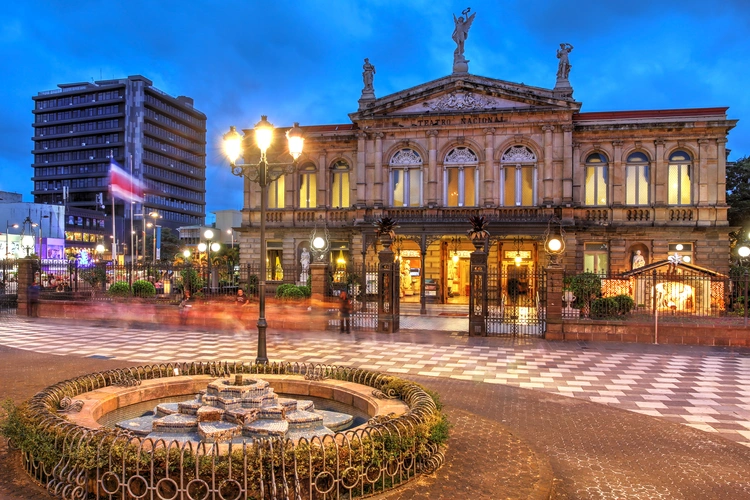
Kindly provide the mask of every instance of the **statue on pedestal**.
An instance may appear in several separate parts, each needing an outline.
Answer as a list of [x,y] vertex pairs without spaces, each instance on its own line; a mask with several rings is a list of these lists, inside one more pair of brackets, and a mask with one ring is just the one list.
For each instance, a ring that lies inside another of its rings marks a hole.
[[632,268],[633,270],[641,268],[645,266],[645,260],[640,250],[636,250],[634,257],[633,255]]
[[376,73],[374,64],[373,66],[369,61],[369,58],[365,58],[363,68],[363,77],[364,87],[363,92],[374,92],[373,86],[374,74]]
[[300,277],[300,282],[304,285],[306,285],[309,274],[309,270],[310,260],[311,256],[307,248],[305,246],[302,250],[300,262],[301,263],[302,271]]
[[557,75],[557,80],[568,80],[569,72],[572,67],[569,61],[569,54],[573,49],[573,45],[566,43],[560,43],[560,49],[557,50],[557,58],[559,59]]
[[462,16],[457,17],[453,14],[455,27],[452,38],[457,45],[456,49],[454,51],[454,65],[453,69],[454,73],[464,73],[468,72],[468,60],[465,59],[464,54],[464,46],[465,42],[468,37],[468,33],[474,20],[476,13],[468,15],[471,9],[467,8],[462,12]]

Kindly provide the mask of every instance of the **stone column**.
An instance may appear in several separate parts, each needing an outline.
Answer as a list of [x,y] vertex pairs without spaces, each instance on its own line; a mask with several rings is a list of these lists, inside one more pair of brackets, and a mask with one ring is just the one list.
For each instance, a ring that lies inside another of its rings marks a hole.
[[573,200],[572,194],[573,178],[573,171],[574,167],[573,160],[574,159],[572,141],[573,124],[567,124],[562,126],[563,134],[563,165],[562,188],[562,200],[563,204],[571,204]]
[[366,133],[362,132],[356,133],[357,141],[357,154],[356,177],[356,200],[353,206],[360,207],[366,206]]
[[428,155],[428,179],[427,202],[427,207],[433,207],[437,205],[437,188],[438,184],[437,177],[437,142],[438,130],[427,130],[428,139],[428,143],[429,150]]
[[375,176],[375,181],[374,190],[375,196],[374,205],[381,207],[384,205],[384,200],[383,193],[385,192],[385,188],[383,180],[382,155],[382,139],[385,134],[378,132],[374,134],[375,138],[375,156],[374,160]]
[[723,137],[718,139],[717,140],[717,205],[726,205],[726,145],[727,139]]
[[319,301],[323,301],[327,295],[327,289],[328,264],[324,262],[312,262],[309,267],[311,275],[310,277],[311,287],[311,296],[313,300]]
[[583,184],[583,177],[584,173],[582,168],[579,168],[580,156],[580,143],[576,142],[572,144],[573,152],[573,159],[575,163],[575,166],[572,170],[572,200],[576,203],[581,204],[585,201],[581,191],[581,187]]
[[562,313],[562,301],[564,270],[561,265],[549,265],[546,270],[546,327],[545,338],[549,340],[564,340]]
[[554,126],[550,125],[545,125],[541,127],[544,132],[544,156],[543,179],[543,204],[550,205],[553,203],[554,176],[553,167],[553,134]]
[[[698,158],[693,158],[693,179],[691,179],[692,200],[695,205],[704,206],[709,205],[709,190],[712,190],[713,186],[710,186],[708,173],[709,167],[708,165],[711,155],[709,151],[710,145],[709,139],[699,139]],[[713,199],[711,204],[715,204],[717,199]],[[715,195],[719,193],[711,193]]]
[[[656,147],[656,156],[652,165],[653,171],[651,174],[651,183],[652,189],[650,195],[650,201],[651,205],[666,205],[668,198],[667,188],[668,186],[668,173],[665,167],[663,158],[665,141],[661,139],[656,139],[654,143]],[[636,147],[639,147],[637,142]]]
[[485,162],[483,179],[484,183],[484,203],[485,207],[492,207],[496,205],[495,199],[494,180],[495,182],[494,169],[494,138],[495,128],[484,128],[485,138]]
[[488,255],[485,249],[486,240],[471,240],[475,247],[475,251],[471,253],[470,262],[469,331],[469,336],[487,336],[486,321],[488,313],[487,286],[488,266]]
[[320,208],[325,208],[328,204],[326,193],[327,189],[327,176],[328,170],[326,150],[322,150],[319,154],[318,170],[317,175],[317,206]]
[[623,205],[625,200],[624,187],[624,182],[625,174],[622,159],[622,151],[623,141],[618,140],[612,141],[613,151],[610,166],[609,178],[612,185],[608,193],[608,204],[611,206],[615,205],[618,206]]

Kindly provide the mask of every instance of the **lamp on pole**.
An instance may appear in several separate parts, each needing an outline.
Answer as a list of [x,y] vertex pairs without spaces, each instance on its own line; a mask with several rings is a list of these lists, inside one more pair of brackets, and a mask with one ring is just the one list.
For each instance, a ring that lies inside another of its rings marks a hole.
[[34,228],[37,227],[37,223],[32,221],[31,216],[27,216],[22,223],[21,241],[21,245],[26,251],[26,257],[28,257],[30,253],[30,250],[34,248],[35,244],[35,233]]
[[209,279],[208,288],[210,293],[214,287],[211,265],[211,250],[217,251],[219,248],[214,246],[218,244],[212,242],[214,237],[214,233],[211,229],[207,229],[203,234],[204,238],[208,241],[205,245],[205,249],[207,253],[208,279]]
[[11,225],[6,219],[6,227],[5,238],[6,242],[5,249],[5,260],[9,259],[10,254],[9,249],[9,238],[8,236],[9,232],[9,228],[19,228],[19,224],[15,223]]
[[232,229],[227,229],[227,234],[230,234],[231,236],[231,247],[233,250],[234,246],[234,233]]
[[267,363],[266,338],[267,323],[265,317],[266,259],[267,255],[265,238],[268,191],[269,184],[280,178],[282,175],[296,171],[297,161],[302,152],[304,140],[301,129],[297,123],[286,132],[290,156],[292,156],[292,163],[267,163],[267,152],[272,142],[274,134],[274,126],[267,121],[267,116],[261,115],[261,121],[254,126],[255,143],[260,150],[260,158],[257,163],[250,162],[239,165],[235,162],[243,155],[243,136],[239,134],[234,126],[230,127],[230,131],[224,135],[224,151],[230,161],[232,173],[237,176],[244,177],[260,186],[260,273],[258,287],[259,294],[258,345],[256,363]]

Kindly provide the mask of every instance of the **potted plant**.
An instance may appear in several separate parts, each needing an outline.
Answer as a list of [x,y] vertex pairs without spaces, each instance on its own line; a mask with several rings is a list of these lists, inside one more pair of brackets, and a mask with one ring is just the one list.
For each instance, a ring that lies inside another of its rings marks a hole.
[[391,240],[395,238],[396,235],[395,230],[397,227],[395,219],[390,217],[384,216],[376,220],[373,224],[376,229],[376,235],[379,237],[385,236],[390,238]]
[[467,232],[468,237],[477,249],[483,246],[486,239],[489,235],[487,228],[488,224],[484,216],[475,215],[468,218],[472,227]]

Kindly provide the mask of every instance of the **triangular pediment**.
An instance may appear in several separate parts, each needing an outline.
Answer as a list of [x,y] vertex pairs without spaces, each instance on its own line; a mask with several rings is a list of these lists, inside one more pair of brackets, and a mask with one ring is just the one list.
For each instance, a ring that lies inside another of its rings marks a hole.
[[491,112],[506,110],[555,110],[577,112],[582,105],[572,99],[572,90],[563,91],[546,89],[472,75],[451,75],[380,98],[360,101],[360,110],[349,115],[353,121],[410,115]]

